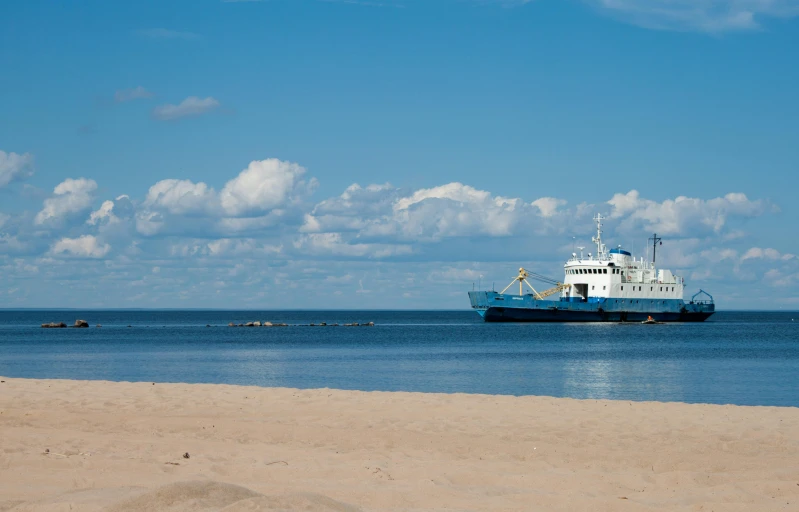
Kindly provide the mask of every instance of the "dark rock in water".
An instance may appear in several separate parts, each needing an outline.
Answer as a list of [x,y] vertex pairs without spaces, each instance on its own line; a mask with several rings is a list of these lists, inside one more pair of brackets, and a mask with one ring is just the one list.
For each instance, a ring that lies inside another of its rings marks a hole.
[[101,328],[103,326],[101,324],[97,324],[96,326],[97,328]]
[[236,324],[231,322],[231,323],[228,324],[229,327],[236,327]]
[[247,327],[253,327],[255,326],[253,322],[248,322],[244,325]]
[[89,327],[89,323],[87,321],[83,320],[76,320],[73,326],[73,327],[78,328],[87,328]]
[[43,328],[65,328],[68,326],[63,322],[58,323],[52,322],[49,323],[41,324],[42,329]]
[[365,324],[361,324],[364,326],[373,326],[375,325],[373,321],[372,323],[371,321]]
[[206,327],[211,327],[211,325],[209,324],[207,324]]
[[322,326],[327,326],[327,323],[325,322],[323,322],[318,325]]

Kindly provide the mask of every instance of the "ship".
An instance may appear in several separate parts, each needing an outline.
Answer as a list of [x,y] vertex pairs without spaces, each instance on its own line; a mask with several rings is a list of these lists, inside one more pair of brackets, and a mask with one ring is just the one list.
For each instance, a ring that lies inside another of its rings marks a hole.
[[[647,322],[702,322],[716,312],[713,297],[701,289],[686,302],[683,298],[685,283],[683,278],[666,269],[656,268],[656,253],[658,244],[662,245],[662,239],[655,234],[649,240],[653,242],[652,259],[637,258],[620,246],[608,249],[602,241],[602,221],[606,219],[599,213],[594,217],[597,227],[597,235],[591,239],[596,246],[596,253],[583,253],[584,247],[579,247],[580,255],[575,250],[564,265],[565,276],[562,282],[521,268],[511,283],[502,292],[475,290],[468,292],[472,308],[487,322]],[[551,288],[538,292],[530,283],[530,279],[549,283]],[[518,294],[506,292],[518,284]]]

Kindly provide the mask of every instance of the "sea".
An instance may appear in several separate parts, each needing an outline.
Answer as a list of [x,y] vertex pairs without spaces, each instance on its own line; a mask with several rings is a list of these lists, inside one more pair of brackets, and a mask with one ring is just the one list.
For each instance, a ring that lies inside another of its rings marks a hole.
[[[719,312],[703,323],[677,323],[653,325],[608,323],[566,324],[486,324],[473,311],[350,311],[0,310],[0,375],[5,377],[232,384],[274,387],[549,396],[578,398],[799,407],[799,312]],[[90,322],[91,328],[41,329],[40,324],[53,321],[71,324],[78,318]],[[250,321],[287,322],[288,327],[228,327]],[[309,326],[320,323],[375,322],[373,327]]]

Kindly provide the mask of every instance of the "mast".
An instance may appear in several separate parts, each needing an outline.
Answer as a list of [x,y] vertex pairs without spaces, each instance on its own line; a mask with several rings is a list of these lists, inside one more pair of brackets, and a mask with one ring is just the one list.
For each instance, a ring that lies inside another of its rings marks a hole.
[[597,243],[597,259],[600,259],[603,253],[602,246],[601,237],[602,231],[601,226],[602,228],[602,220],[607,219],[601,216],[601,214],[597,214],[593,219],[597,224],[597,236],[592,238],[592,242]]
[[652,262],[654,266],[654,264],[656,260],[656,249],[659,244],[662,245],[662,239],[658,237],[656,233],[654,235],[647,240],[651,241],[653,244],[653,255]]

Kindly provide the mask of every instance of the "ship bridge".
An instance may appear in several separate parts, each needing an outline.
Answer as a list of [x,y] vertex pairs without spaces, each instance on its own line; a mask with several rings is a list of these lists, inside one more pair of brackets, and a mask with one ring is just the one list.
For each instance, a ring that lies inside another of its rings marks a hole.
[[[620,246],[609,250],[602,241],[602,215],[597,215],[594,219],[597,224],[597,235],[591,239],[596,245],[596,253],[589,252],[584,254],[585,247],[580,247],[580,255],[574,252],[564,266],[565,275],[564,284],[570,285],[562,289],[561,300],[572,302],[603,302],[608,299],[620,299],[634,303],[683,299],[683,278],[674,275],[670,270],[656,268],[653,254],[653,261],[646,261],[643,257],[638,259]],[[661,240],[655,235],[655,244]]]

